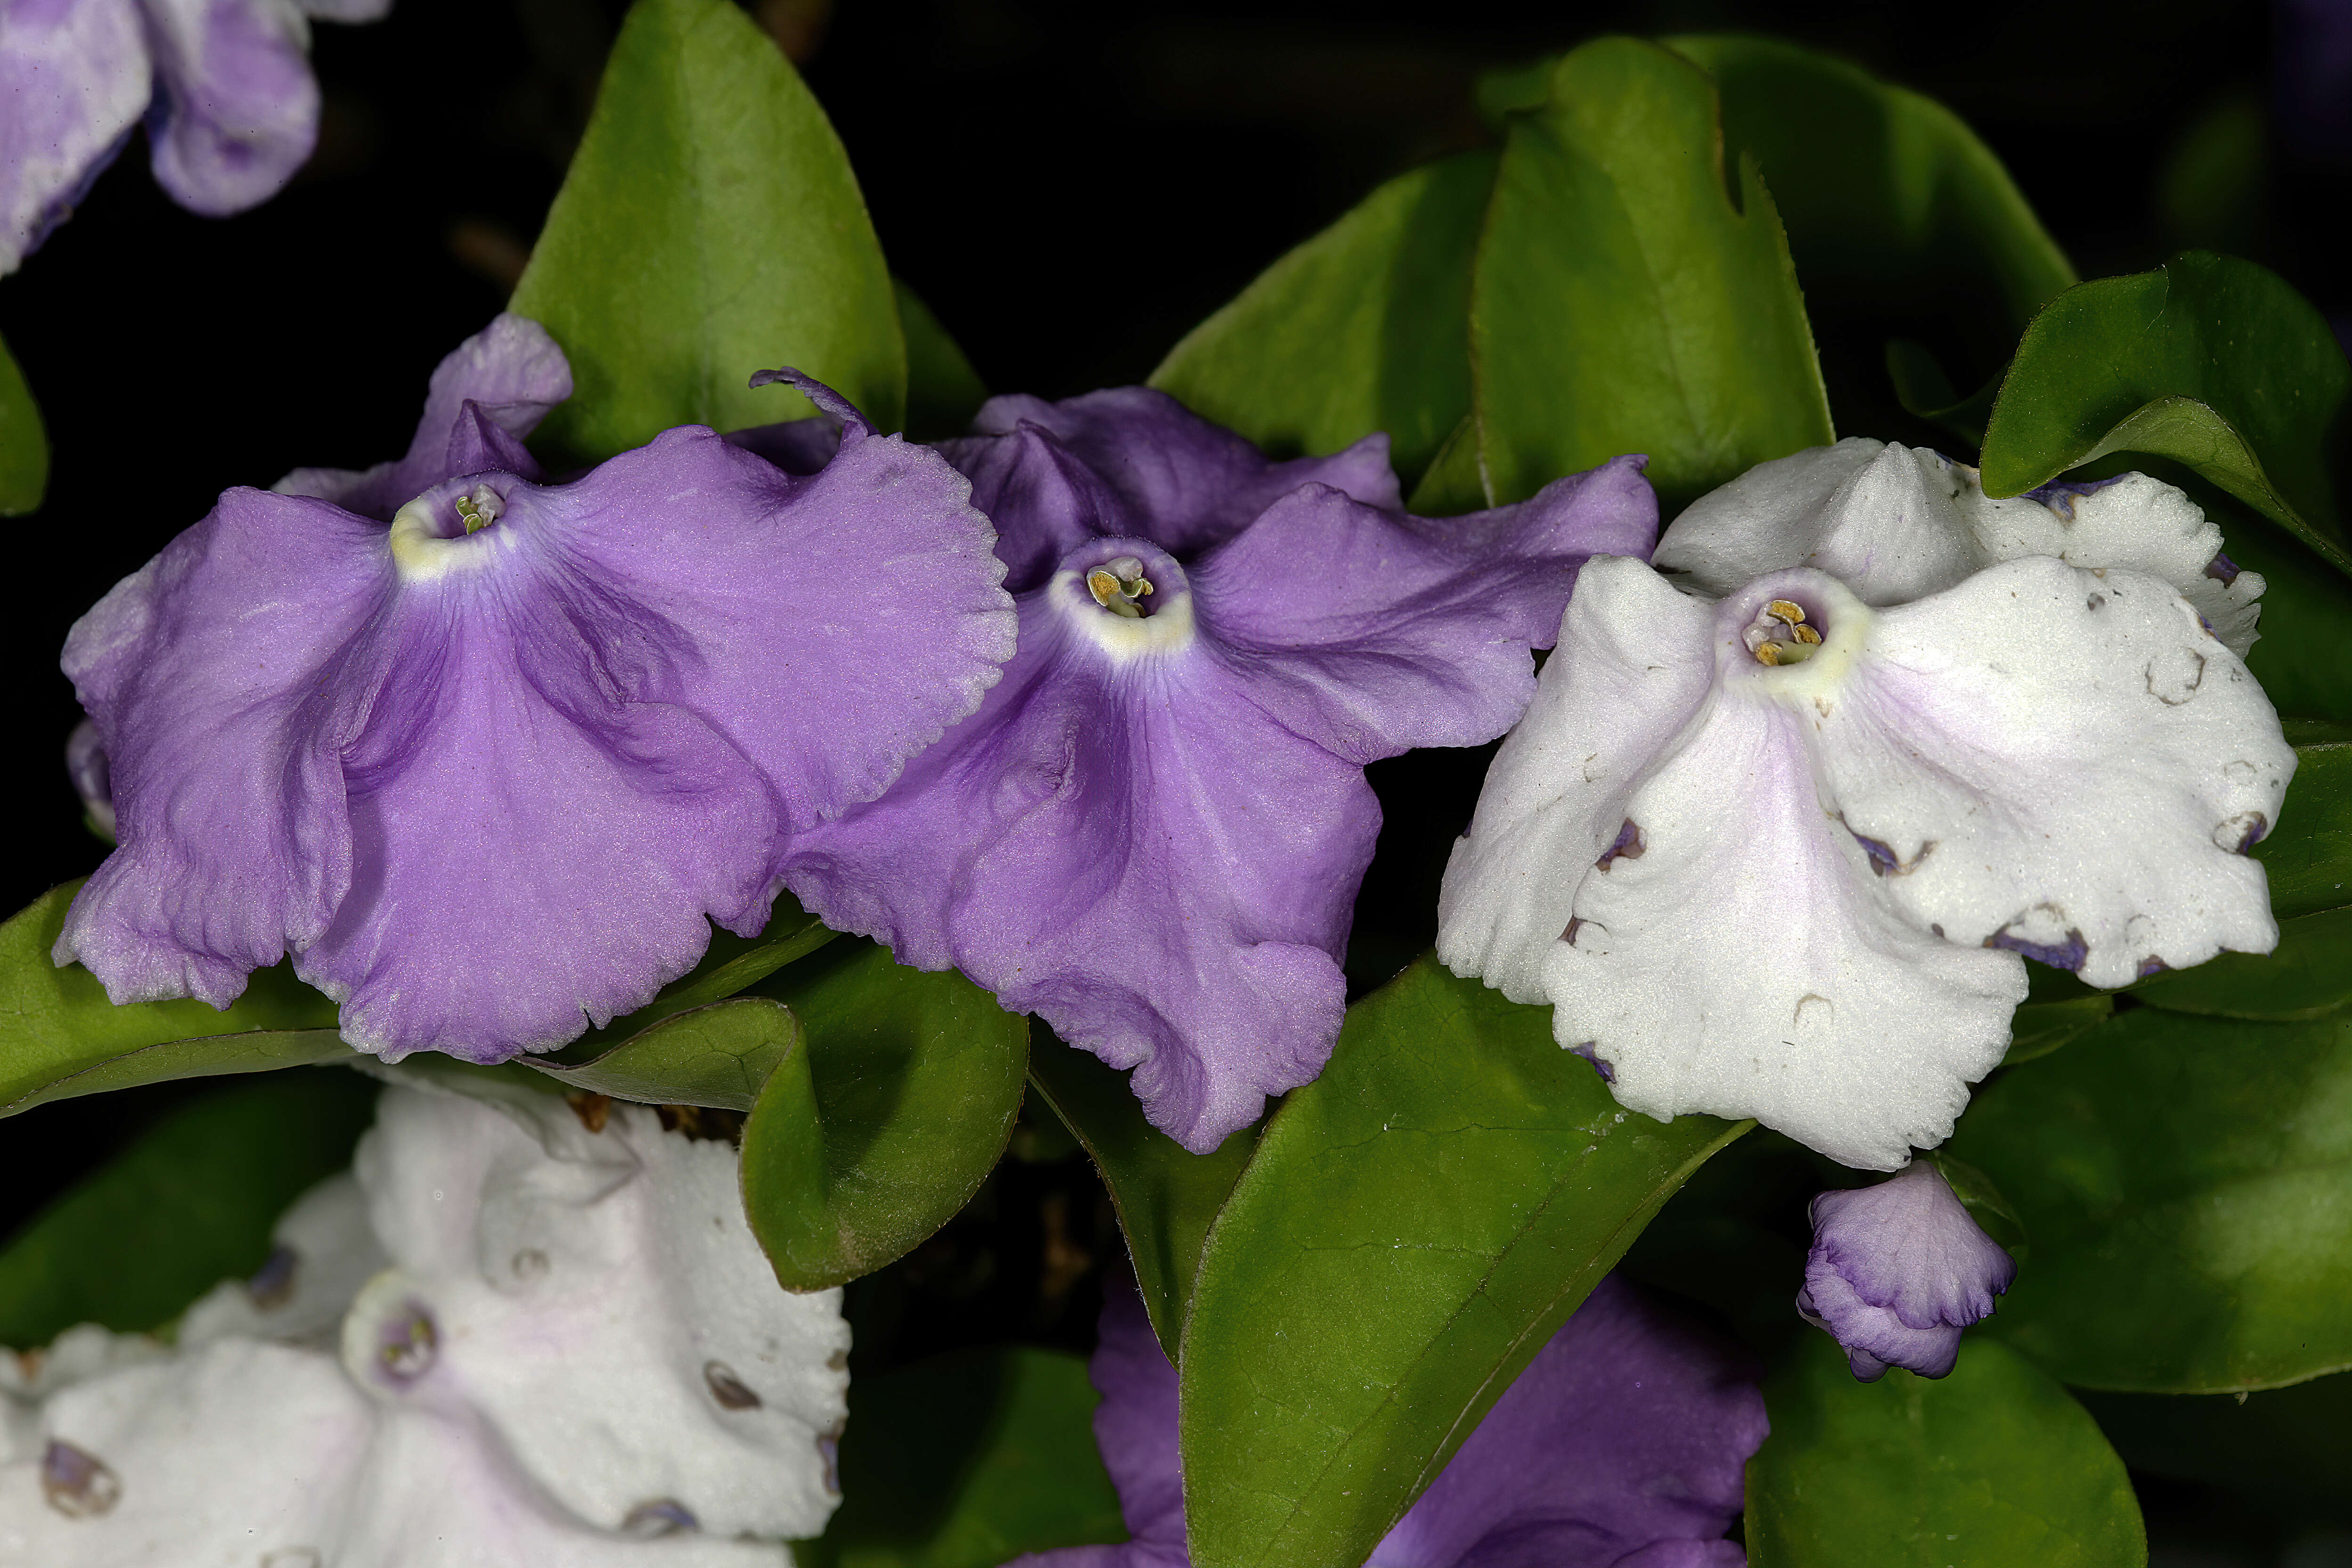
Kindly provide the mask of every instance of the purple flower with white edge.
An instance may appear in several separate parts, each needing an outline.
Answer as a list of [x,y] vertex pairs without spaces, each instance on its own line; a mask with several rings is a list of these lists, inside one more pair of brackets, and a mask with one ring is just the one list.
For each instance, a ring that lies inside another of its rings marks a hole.
[[0,0],[0,276],[15,269],[79,204],[98,174],[117,156],[144,113],[155,177],[179,205],[205,216],[226,216],[257,205],[279,190],[310,156],[317,138],[320,97],[308,60],[310,18],[349,23],[374,22],[388,12],[391,0]]
[[[509,427],[528,428],[563,377],[542,331],[509,317],[445,361],[410,457],[359,476],[299,472],[287,484],[341,495],[373,516],[310,496],[238,489],[76,624],[63,660],[109,756],[121,844],[74,900],[54,955],[91,968],[118,1003],[191,994],[225,1007],[252,971],[294,953],[297,973],[340,1001],[345,1039],[389,1058],[428,1048],[486,1062],[552,1047],[643,1004],[699,959],[715,921],[750,935],[762,927],[789,838],[888,785],[907,758],[973,708],[1011,651],[1014,618],[968,483],[933,452],[875,433],[827,388],[790,377],[845,423],[839,452],[819,474],[796,479],[698,426],[676,429],[563,485],[542,484]],[[425,488],[383,521],[387,499],[410,483]]]
[[1814,1236],[1797,1306],[1801,1316],[1839,1341],[1858,1380],[1875,1381],[1892,1364],[1934,1379],[1946,1376],[1955,1366],[1962,1331],[1994,1312],[1994,1297],[2006,1292],[2017,1274],[2014,1258],[1979,1227],[1931,1161],[1916,1160],[1893,1177],[1869,1187],[1821,1193],[1810,1207]]
[[1330,457],[1276,462],[1157,392],[1127,387],[1059,403],[1001,396],[982,410],[973,435],[943,447],[995,522],[1022,631],[1004,680],[886,795],[797,841],[786,880],[831,925],[880,937],[904,963],[962,972],[1133,1078],[1150,1120],[1199,1152],[1258,1116],[1265,1098],[1313,1079],[1334,1046],[1345,999],[1339,959],[1381,816],[1363,766],[1416,746],[1479,744],[1509,727],[1533,691],[1531,648],[1549,646],[1578,568],[1593,552],[1644,550],[1655,533],[1654,500],[1633,457],[1558,482],[1527,503],[1441,521],[1405,516],[1381,436]]
[[[1489,1410],[1447,1466],[1372,1552],[1366,1568],[1467,1568],[1528,1562],[1560,1568],[1733,1568],[1746,1562],[1741,1547],[1721,1538],[1743,1508],[1745,1465],[1769,1432],[1765,1405],[1744,1354],[1612,1275],[1605,1278]],[[1027,1554],[1009,1568],[1189,1568],[1178,1444],[1178,1374],[1163,1354],[1131,1285],[1108,1289],[1090,1376],[1103,1398],[1093,1418],[1098,1447],[1118,1491],[1130,1542]]]
[[2063,966],[2101,987],[2277,942],[2263,868],[2245,855],[2275,819],[2295,756],[2237,648],[2251,640],[2256,577],[2219,569],[2219,533],[2179,492],[2142,476],[2001,502],[1984,498],[1973,471],[1927,453],[1851,440],[1767,464],[1695,504],[1665,531],[1652,568],[1629,558],[1588,565],[1528,715],[1501,749],[1441,895],[1439,956],[1522,1002],[1553,1004],[1555,1037],[1596,1062],[1622,1104],[1663,1119],[1686,1111],[1757,1119],[1847,1164],[1889,1171],[1945,1139],[1972,1082],[2000,1062],[2026,980],[2021,955]]

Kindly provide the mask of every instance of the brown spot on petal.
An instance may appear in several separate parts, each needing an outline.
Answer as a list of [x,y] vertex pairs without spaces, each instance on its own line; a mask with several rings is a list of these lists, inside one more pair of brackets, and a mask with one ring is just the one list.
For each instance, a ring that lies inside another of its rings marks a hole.
[[105,1514],[119,1502],[122,1486],[116,1473],[96,1456],[70,1443],[52,1438],[45,1447],[40,1468],[41,1486],[47,1502],[60,1513],[76,1520]]
[[715,1400],[724,1408],[737,1410],[758,1408],[762,1403],[761,1397],[741,1382],[731,1369],[718,1361],[707,1362],[703,1370],[706,1382]]
[[582,1091],[566,1095],[567,1102],[586,1130],[593,1134],[603,1132],[608,1121],[613,1101],[608,1095]]

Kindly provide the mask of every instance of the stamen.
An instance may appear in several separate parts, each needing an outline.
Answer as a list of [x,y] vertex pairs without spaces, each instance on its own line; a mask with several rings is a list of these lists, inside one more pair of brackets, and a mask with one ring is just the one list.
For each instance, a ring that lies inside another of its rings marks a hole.
[[1119,556],[1087,572],[1087,585],[1098,605],[1122,616],[1140,619],[1147,612],[1136,601],[1153,593],[1153,585],[1142,576],[1143,563],[1135,556]]
[[1759,613],[1743,636],[1746,645],[1759,663],[1770,667],[1800,663],[1819,650],[1822,642],[1822,633],[1808,623],[1808,612],[1798,603],[1781,598],[1769,601]]
[[488,485],[477,485],[469,494],[458,496],[454,501],[454,508],[464,523],[467,536],[478,531],[497,521],[503,510],[503,498]]

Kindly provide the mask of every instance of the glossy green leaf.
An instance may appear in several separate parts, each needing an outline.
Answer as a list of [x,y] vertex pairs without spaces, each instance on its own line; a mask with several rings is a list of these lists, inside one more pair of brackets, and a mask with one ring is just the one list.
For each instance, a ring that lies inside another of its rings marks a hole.
[[2106,993],[2096,993],[2053,1001],[2034,1001],[2020,1007],[2011,1019],[2011,1041],[2003,1060],[2005,1066],[2030,1061],[2061,1048],[2108,1018],[2114,1013],[2114,997]]
[[1995,1180],[2031,1233],[2034,1254],[1985,1331],[1995,1332],[2071,1385],[2149,1392],[2203,1393],[2281,1385],[2352,1364],[2352,1016],[2304,1023],[2251,1023],[2188,1016],[2151,1006],[2124,1011],[2057,1054],[2000,1076],[1979,1091],[1948,1147]]
[[2213,493],[2199,499],[2224,523],[2224,550],[2240,566],[2263,574],[2267,584],[2262,599],[2261,637],[2248,658],[2248,666],[2281,713],[2352,721],[2352,581],[2317,552],[2265,519],[2228,516],[2228,498]]
[[804,399],[784,388],[749,389],[753,372],[789,363],[835,387],[884,431],[898,429],[905,407],[906,353],[890,279],[845,152],[824,113],[784,57],[742,9],[723,0],[642,0],[631,8],[610,58],[592,118],[509,308],[547,326],[569,356],[577,389],[542,427],[553,443],[587,459],[607,457],[683,423],[726,429],[773,422],[811,412]]
[[299,1060],[317,1060],[317,1042],[258,1042],[241,1037],[250,1031],[331,1031],[336,1026],[336,1005],[294,978],[289,964],[256,973],[240,998],[224,1012],[194,1000],[114,1006],[95,977],[79,965],[58,968],[49,955],[79,881],[55,888],[0,927],[0,1116],[64,1094],[48,1094],[50,1086],[150,1047],[179,1041],[184,1048],[124,1070],[128,1076],[66,1092],[73,1093],[214,1071],[249,1071],[257,1068],[206,1066],[234,1060],[267,1065],[273,1052]]
[[1090,1054],[1049,1038],[1039,1041],[1029,1060],[1030,1079],[1082,1144],[1104,1178],[1128,1244],[1129,1258],[1156,1334],[1172,1360],[1177,1352],[1206,1233],[1256,1147],[1261,1129],[1255,1125],[1236,1131],[1211,1155],[1193,1155],[1147,1121],[1124,1074],[1107,1067]]
[[2279,277],[2251,262],[2191,251],[2152,271],[2079,285],[2048,305],[2027,330],[1999,395],[1981,458],[1987,493],[2013,496],[2112,452],[2148,453],[2177,460],[2282,525],[2340,569],[2350,573],[2324,458],[2324,446],[2352,384],[2352,370],[2325,318]]
[[2042,306],[2077,280],[2072,266],[1991,150],[1946,107],[1841,60],[1774,39],[1736,35],[1680,35],[1663,41],[1706,68],[1720,90],[1725,143],[1755,155],[1773,195],[1809,302],[1833,296],[1846,308],[1927,317],[1982,317],[2002,352]]
[[79,1321],[95,1321],[120,1331],[152,1330],[165,1323],[219,1280],[252,1273],[268,1255],[268,1234],[278,1215],[308,1187],[348,1164],[355,1140],[371,1121],[377,1085],[355,1073],[323,1070],[280,1074],[220,1089],[174,1110],[30,1223],[0,1250],[0,1345],[37,1347]]
[[957,973],[927,973],[898,965],[885,948],[845,938],[761,983],[759,994],[789,1005],[805,1032],[805,1049],[786,1053],[765,1081],[743,1135],[743,1180],[748,1217],[784,1286],[800,1290],[827,1288],[870,1272],[908,1252],[964,1205],[1004,1151],[1021,1100],[1027,1059],[1027,1023]]
[[908,365],[907,428],[911,439],[934,440],[963,434],[988,395],[987,388],[967,356],[928,304],[902,281],[893,278],[893,289],[905,341]]
[[1552,1041],[1548,1009],[1517,1005],[1425,959],[1350,1009],[1335,1054],[1318,1079],[1287,1096],[1208,1237],[1182,1340],[1182,1453],[1194,1559],[1231,1565],[1360,1563],[1685,1176],[1747,1127],[1694,1115],[1665,1124],[1619,1109],[1591,1066]]
[[2283,920],[2352,904],[2352,743],[2337,741],[2297,745],[2297,771],[2274,829],[2252,853],[2265,868],[2273,914]]
[[1325,454],[1378,430],[1391,435],[1392,463],[1409,485],[1471,407],[1468,332],[1472,257],[1495,174],[1496,154],[1479,150],[1443,159],[1390,180],[1333,225],[1291,251],[1182,340],[1154,372],[1150,381],[1202,416],[1275,452]]
[[2352,1000],[2352,907],[2281,921],[2280,944],[2268,955],[2226,952],[2193,968],[2158,973],[2133,985],[2130,993],[2147,1005],[2177,1012],[2234,1019],[2295,1021],[2323,1017]]
[[0,1108],[0,1116],[14,1116],[49,1102],[177,1079],[273,1071],[288,1068],[353,1061],[362,1055],[343,1043],[336,1029],[250,1030],[234,1034],[175,1039],[113,1056],[47,1082]]
[[44,497],[49,465],[48,444],[40,413],[29,386],[4,342],[0,342],[0,516],[22,515],[37,510]]
[[942,1356],[871,1376],[862,1373],[850,1384],[850,1416],[839,1450],[844,1502],[819,1540],[795,1544],[793,1560],[805,1568],[994,1568],[1024,1552],[1126,1540],[1118,1499],[1095,1445],[1090,1420],[1097,1400],[1083,1360],[1067,1352],[1019,1347]]
[[1746,1539],[1750,1568],[2141,1568],[2148,1561],[2144,1527],[2124,1466],[2088,1414],[2051,1377],[1998,1342],[1975,1335],[1964,1342],[1956,1370],[1945,1380],[1922,1379],[1897,1368],[1874,1384],[1856,1383],[1838,1345],[1824,1334],[1804,1335],[1765,1385],[1772,1432],[1748,1468]]
[[2178,1396],[2084,1392],[2081,1401],[2103,1427],[2126,1464],[2136,1469],[2224,1487],[2266,1503],[2308,1504],[2314,1498],[2352,1502],[2352,1446],[2343,1439],[2352,1429],[2352,1375],[2336,1374],[2288,1387],[2241,1395]]
[[1477,452],[1485,489],[1493,500],[1520,500],[1553,479],[1633,451],[1650,455],[1649,476],[1671,509],[1758,463],[1832,439],[1829,409],[1787,243],[1754,159],[1743,156],[1727,189],[1717,94],[1706,74],[1675,53],[1636,40],[1612,37],[1582,47],[1557,63],[1544,106],[1512,114],[1475,265],[1471,334]]
[[573,1066],[527,1057],[518,1060],[567,1088],[645,1103],[714,1107],[741,1112],[751,1111],[769,1076],[803,1042],[802,1026],[790,1007],[766,997],[739,997],[675,1013],[589,1061]]

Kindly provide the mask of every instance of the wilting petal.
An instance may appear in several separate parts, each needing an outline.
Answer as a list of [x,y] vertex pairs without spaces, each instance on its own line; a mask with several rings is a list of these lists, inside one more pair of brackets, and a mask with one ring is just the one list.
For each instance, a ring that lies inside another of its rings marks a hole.
[[[1078,541],[1076,531],[1053,533],[1060,548],[1048,554],[1028,555],[1033,520],[1064,513],[1004,502],[1007,492],[1029,499],[1051,494],[1057,479],[1051,471],[1056,447],[1085,475],[1067,501],[1078,527],[1094,534],[1140,537],[1181,558],[1232,538],[1282,497],[1310,482],[1327,484],[1372,506],[1401,510],[1402,496],[1388,458],[1387,436],[1375,434],[1332,456],[1274,462],[1242,437],[1194,416],[1164,393],[1133,386],[1102,390],[1056,403],[1020,395],[993,397],[975,416],[972,436],[941,444],[949,459],[975,478],[976,503],[998,521],[1009,542],[1008,564],[1047,568]],[[1025,426],[1052,438],[1050,443],[994,444],[988,438],[1017,436]],[[1015,576],[1014,592],[1031,586],[1029,578]]]
[[427,401],[405,457],[361,470],[309,468],[293,470],[272,488],[279,493],[316,496],[387,523],[399,508],[444,479],[496,469],[536,480],[541,472],[520,443],[553,406],[570,396],[572,384],[567,360],[544,328],[529,319],[505,312],[443,359],[431,376]]
[[[1820,574],[1798,571],[1766,578],[1716,608],[1711,656],[1717,679],[1706,703],[1626,798],[1620,852],[1559,868],[1579,882],[1570,923],[1541,971],[1560,1044],[1589,1048],[1623,1105],[1664,1119],[1685,1110],[1756,1119],[1849,1164],[1889,1170],[1948,1136],[1971,1083],[1997,1064],[2008,1043],[2010,1013],[2026,991],[2022,965],[2004,953],[1945,942],[1890,907],[1863,845],[1836,822],[1837,800],[1820,795],[1807,737],[1818,717],[1815,701],[1868,658],[1873,614]],[[1780,669],[1754,663],[1739,637],[1765,601],[1803,595],[1829,637],[1817,658]]]
[[1874,1187],[1822,1192],[1811,1205],[1814,1237],[1798,1303],[1801,1315],[1840,1341],[1858,1378],[1873,1382],[1893,1364],[1933,1378],[1947,1375],[1955,1364],[1962,1330],[1992,1314],[1995,1296],[2006,1291],[2017,1274],[2016,1261],[1976,1224],[1932,1163],[1921,1159]]
[[[1768,1434],[1764,1405],[1745,1356],[1707,1332],[1661,1310],[1613,1276],[1606,1278],[1497,1401],[1443,1471],[1370,1556],[1367,1568],[1613,1568],[1627,1563],[1738,1568],[1740,1548],[1721,1539],[1743,1503],[1745,1464]],[[1032,1568],[1159,1568],[1186,1563],[1178,1447],[1177,1373],[1161,1352],[1130,1285],[1107,1289],[1100,1341],[1090,1371],[1103,1399],[1094,1416],[1097,1443],[1118,1490],[1132,1542],[1117,1546],[1076,1548],[1018,1559]]]
[[118,153],[151,99],[152,84],[143,26],[136,0],[0,0],[0,276],[14,271],[83,197],[90,183]]
[[1932,598],[1876,612],[1866,654],[1820,717],[1815,743],[1825,786],[1849,830],[1874,846],[1884,896],[1912,922],[1956,942],[2008,946],[2108,987],[2129,984],[2152,966],[2188,967],[2225,950],[2267,952],[2277,941],[2263,868],[2244,854],[2273,824],[2296,759],[2257,682],[2165,583],[2133,571],[2082,571],[2043,555],[1999,564]]
[[535,1489],[599,1529],[622,1530],[639,1505],[663,1499],[709,1536],[814,1537],[839,1501],[831,1450],[845,1415],[847,1331],[837,1289],[796,1296],[780,1289],[743,1215],[732,1147],[665,1133],[649,1108],[616,1105],[593,1133],[561,1099],[527,1095],[500,1109],[446,1093],[393,1088],[355,1163],[374,1226],[394,1265],[362,1290],[342,1329],[344,1364],[363,1388],[395,1411],[480,1421]]
[[2093,482],[2054,484],[2020,497],[1997,500],[1985,496],[1978,470],[1927,450],[1853,437],[1759,466],[1693,504],[1665,531],[1654,559],[1660,570],[1686,574],[1691,586],[1717,596],[1769,572],[1805,564],[1836,576],[1867,605],[1900,604],[1950,588],[1988,565],[2028,556],[2050,555],[2084,568],[2126,568],[2158,576],[2190,601],[2241,658],[2253,643],[2263,578],[2238,571],[2221,557],[2221,532],[2183,491],[2139,473]]
[[320,97],[308,61],[308,26],[291,0],[142,0],[150,20],[159,92],[151,134],[154,176],[177,203],[198,214],[219,216],[245,210],[278,193],[309,157],[317,140]]
[[337,752],[342,739],[319,693],[386,593],[383,530],[323,503],[235,489],[207,518],[119,584],[73,627],[61,663],[107,742],[120,845],[77,897],[55,950],[58,963],[85,963],[119,1003],[193,995],[224,1007],[243,990],[247,972],[269,965],[323,933],[352,879],[352,838]]
[[1704,698],[1710,676],[1711,605],[1677,592],[1636,559],[1607,556],[1586,564],[1533,702],[1492,763],[1469,832],[1454,849],[1441,889],[1437,949],[1442,961],[1464,977],[1480,977],[1517,1002],[1544,1002],[1543,966],[1572,915],[1582,872],[1614,848],[1626,819],[1625,801],[1654,755],[1680,732]]

